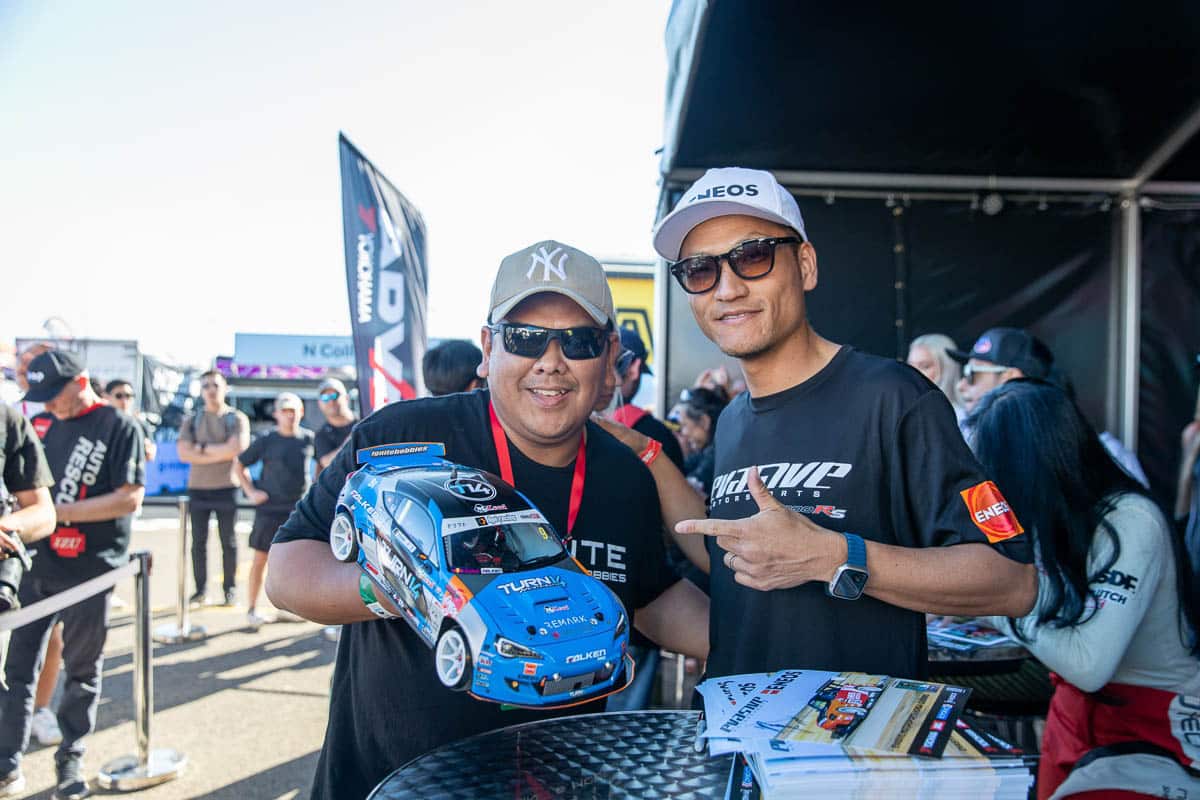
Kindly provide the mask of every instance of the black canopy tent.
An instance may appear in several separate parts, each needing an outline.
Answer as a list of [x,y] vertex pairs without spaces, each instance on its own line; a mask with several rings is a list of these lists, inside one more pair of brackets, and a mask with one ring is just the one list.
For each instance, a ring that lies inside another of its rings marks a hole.
[[[1200,345],[1200,42],[1200,5],[1191,0],[1162,0],[1149,6],[1125,3],[894,4],[874,2],[836,5],[765,0],[675,0],[666,29],[669,70],[659,217],[707,167],[735,165],[769,169],[796,194],[821,263],[820,284],[810,300],[810,315],[823,335],[879,354],[903,357],[912,338],[927,331],[948,333],[966,348],[987,327],[1004,324],[1030,328],[1051,344],[1092,420],[1138,450],[1156,488],[1165,496],[1172,490],[1179,430],[1192,415],[1195,390],[1191,362]],[[664,403],[721,355],[696,330],[682,292],[662,275],[658,333]]]

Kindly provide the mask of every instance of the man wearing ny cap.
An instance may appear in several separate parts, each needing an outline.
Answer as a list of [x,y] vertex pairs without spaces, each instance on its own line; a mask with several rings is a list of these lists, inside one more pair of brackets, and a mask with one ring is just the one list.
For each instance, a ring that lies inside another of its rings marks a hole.
[[[256,507],[249,543],[253,556],[247,583],[247,624],[255,630],[267,621],[257,610],[257,602],[262,588],[268,553],[275,533],[286,521],[296,503],[307,492],[314,455],[314,433],[300,425],[305,408],[299,396],[291,392],[281,392],[273,403],[276,427],[254,440],[246,450],[239,455],[235,469],[240,484],[247,497]],[[248,468],[260,462],[263,466],[258,482],[252,480]]]
[[[488,389],[386,405],[354,427],[351,437],[278,533],[270,553],[267,591],[274,604],[317,622],[344,625],[333,680],[330,717],[313,790],[313,798],[363,798],[388,772],[431,748],[487,730],[559,713],[600,710],[602,702],[556,712],[509,711],[444,687],[436,678],[432,652],[403,621],[376,618],[359,594],[359,567],[335,561],[328,544],[336,499],[360,449],[392,442],[441,442],[449,460],[499,474],[528,496],[555,526],[579,561],[621,598],[636,627],[664,645],[681,652],[705,652],[705,598],[691,583],[677,580],[667,569],[655,485],[643,462],[589,420],[603,379],[617,355],[612,298],[601,265],[587,254],[559,242],[543,240],[503,259],[495,279],[486,323],[481,332],[483,360],[478,370]],[[586,467],[575,474],[580,458]]]
[[[28,401],[44,403],[45,411],[31,421],[43,444],[54,482],[51,488],[57,519],[56,531],[33,546],[33,568],[20,584],[19,599],[24,606],[49,597],[126,563],[133,515],[141,505],[145,482],[143,433],[131,418],[104,403],[92,389],[83,361],[70,352],[51,350],[32,359],[27,369]],[[29,743],[34,696],[34,675],[43,658],[50,631],[60,619],[63,623],[63,650],[67,679],[57,715],[63,738],[55,754],[57,781],[54,798],[77,798],[89,795],[83,772],[84,737],[93,730],[99,705],[104,643],[107,631],[110,589],[13,631],[7,666],[8,689],[0,692],[0,786],[19,782],[21,756]]]
[[653,466],[667,520],[691,560],[710,571],[710,676],[795,668],[846,670],[921,678],[927,669],[924,612],[1021,615],[1033,605],[1036,581],[1027,538],[993,483],[987,481],[957,430],[954,413],[944,395],[912,368],[824,340],[807,321],[805,295],[817,285],[817,257],[794,199],[768,172],[728,167],[708,171],[657,226],[653,246],[669,262],[702,331],[726,354],[739,359],[749,389],[726,406],[717,429],[714,478],[708,516],[680,474],[661,458]]

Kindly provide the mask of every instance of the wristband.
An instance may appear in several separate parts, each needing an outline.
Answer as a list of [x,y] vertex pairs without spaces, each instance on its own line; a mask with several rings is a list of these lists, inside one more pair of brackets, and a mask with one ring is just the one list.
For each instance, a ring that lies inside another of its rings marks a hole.
[[650,438],[648,444],[639,455],[642,462],[648,467],[652,465],[662,451],[662,444],[656,439]]
[[373,582],[365,573],[361,573],[359,581],[359,594],[365,605],[373,614],[382,619],[397,619],[398,615],[393,614],[379,603],[375,595]]

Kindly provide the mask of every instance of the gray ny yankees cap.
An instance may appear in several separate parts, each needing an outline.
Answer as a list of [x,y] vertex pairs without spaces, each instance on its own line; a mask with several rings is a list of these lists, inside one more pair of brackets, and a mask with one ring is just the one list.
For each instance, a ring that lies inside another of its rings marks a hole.
[[613,299],[603,268],[595,258],[571,246],[552,240],[545,240],[534,244],[507,256],[502,260],[492,288],[488,319],[489,324],[500,321],[521,301],[538,293],[549,292],[563,295],[577,303],[601,326],[612,324],[615,316]]

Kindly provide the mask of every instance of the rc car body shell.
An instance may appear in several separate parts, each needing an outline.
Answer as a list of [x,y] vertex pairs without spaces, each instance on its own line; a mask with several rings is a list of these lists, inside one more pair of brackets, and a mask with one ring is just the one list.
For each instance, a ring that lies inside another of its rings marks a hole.
[[[584,702],[623,689],[632,677],[632,660],[626,656],[629,621],[619,598],[569,555],[550,523],[522,494],[493,474],[444,461],[441,444],[382,445],[359,451],[360,468],[348,478],[338,497],[337,513],[352,521],[354,542],[340,553],[336,536],[330,540],[340,558],[353,556],[374,585],[402,611],[404,620],[435,652],[438,676],[450,688],[464,688],[477,698],[508,704],[543,708]],[[467,646],[463,650],[449,631],[458,631]]]

